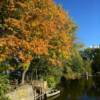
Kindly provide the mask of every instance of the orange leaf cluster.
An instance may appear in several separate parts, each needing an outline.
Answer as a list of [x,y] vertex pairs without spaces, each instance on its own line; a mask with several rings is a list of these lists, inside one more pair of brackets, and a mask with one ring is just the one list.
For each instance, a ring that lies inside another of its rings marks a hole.
[[[39,56],[43,55],[49,56],[51,57],[50,50],[53,49],[56,55],[55,60],[51,60],[51,63],[55,65],[55,64],[59,64],[59,66],[62,62],[61,63],[58,56],[62,54],[66,57],[70,56],[70,51],[72,47],[73,43],[73,40],[70,34],[72,34],[71,32],[75,26],[69,17],[67,13],[61,8],[56,5],[55,4],[53,0],[26,0],[28,1],[20,0],[10,0],[13,1],[9,3],[8,10],[7,12],[9,13],[7,18],[4,21],[4,23],[7,27],[5,31],[4,36],[0,38],[0,48],[4,48],[4,50],[2,50],[3,54],[7,57],[15,55],[17,55],[24,63],[31,62],[33,55],[35,54]],[[15,16],[17,16],[15,12],[19,13],[20,14],[20,18],[18,18]],[[10,11],[9,9],[12,9],[10,7],[14,8],[15,9]],[[11,33],[9,36],[9,32]],[[23,11],[20,13],[18,12]],[[8,30],[11,29],[10,31]]]

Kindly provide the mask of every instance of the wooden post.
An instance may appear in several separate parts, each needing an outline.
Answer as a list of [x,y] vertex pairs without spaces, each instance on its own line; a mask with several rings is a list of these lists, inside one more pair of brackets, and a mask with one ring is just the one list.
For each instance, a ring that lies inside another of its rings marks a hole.
[[86,72],[86,77],[87,81],[88,79],[89,75],[88,77],[88,72]]
[[40,95],[40,100],[42,100],[42,91],[40,86],[40,93],[41,97]]
[[33,91],[33,95],[34,99],[35,100],[35,92],[34,94],[35,90],[34,92],[34,87],[32,86]]

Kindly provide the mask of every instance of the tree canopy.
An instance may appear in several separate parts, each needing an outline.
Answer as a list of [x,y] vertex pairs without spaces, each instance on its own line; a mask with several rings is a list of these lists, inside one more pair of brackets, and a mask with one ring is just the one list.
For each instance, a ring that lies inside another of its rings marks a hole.
[[[68,56],[69,56],[73,41],[71,37],[72,34],[70,34],[75,27],[75,26],[69,17],[68,14],[63,11],[63,9],[54,4],[53,0],[29,0],[3,0],[1,4],[1,8],[0,10],[1,14],[0,23],[1,28],[0,31],[0,49],[1,47],[0,54],[1,52],[0,56],[1,60],[3,60],[7,57],[12,56],[12,57],[16,57],[23,62],[26,63],[31,61],[34,54],[39,55],[47,55],[47,56],[51,54],[51,55],[56,57],[59,58],[59,54],[62,54],[67,57]],[[52,50],[53,52],[53,53],[51,52]]]
[[12,59],[12,58],[16,60],[17,63],[21,63],[24,70],[27,70],[30,63],[35,56],[41,57],[42,56],[46,56],[48,60],[48,64],[49,63],[56,66],[62,66],[63,62],[63,59],[68,59],[69,55],[70,57],[72,47],[73,45],[73,33],[76,27],[75,25],[67,13],[60,7],[55,4],[53,0],[2,0],[0,3],[0,60],[1,62],[8,59],[8,58]]

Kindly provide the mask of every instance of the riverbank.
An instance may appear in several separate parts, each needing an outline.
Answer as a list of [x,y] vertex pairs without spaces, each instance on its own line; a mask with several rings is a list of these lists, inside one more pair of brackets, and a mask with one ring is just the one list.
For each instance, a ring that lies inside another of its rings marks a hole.
[[67,73],[69,74],[64,74],[63,77],[64,77],[68,80],[72,80],[79,79],[81,78],[81,74],[79,73]]
[[31,85],[27,84],[28,85],[24,85],[19,87],[13,91],[7,94],[6,96],[9,97],[10,100],[33,100],[34,97],[33,92],[34,92]]

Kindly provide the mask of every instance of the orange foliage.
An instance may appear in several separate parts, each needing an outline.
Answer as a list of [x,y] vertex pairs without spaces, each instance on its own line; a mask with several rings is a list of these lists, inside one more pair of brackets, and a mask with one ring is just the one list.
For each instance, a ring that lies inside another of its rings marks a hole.
[[[53,0],[31,0],[27,1],[21,0],[10,0],[13,1],[9,3],[8,10],[8,16],[5,20],[4,18],[4,24],[7,26],[3,37],[0,38],[0,48],[4,48],[6,50],[2,50],[2,52],[5,56],[5,58],[11,56],[17,55],[19,59],[21,59],[23,63],[31,62],[32,58],[34,54],[39,55],[37,56],[45,55],[51,59],[52,59],[50,52],[50,51],[52,48],[54,53],[55,52],[56,59],[52,60],[50,60],[52,64],[56,65],[55,64],[55,63],[61,65],[62,62],[60,58],[59,59],[59,55],[63,54],[66,59],[69,55],[70,57],[70,51],[72,47],[73,43],[73,40],[70,34],[73,29],[75,26],[71,20],[70,19],[67,13],[61,8],[56,5],[55,4]],[[16,18],[16,16],[18,15],[21,18]],[[15,13],[16,12],[17,12],[17,15],[14,15]],[[18,11],[19,8],[19,13]]]

